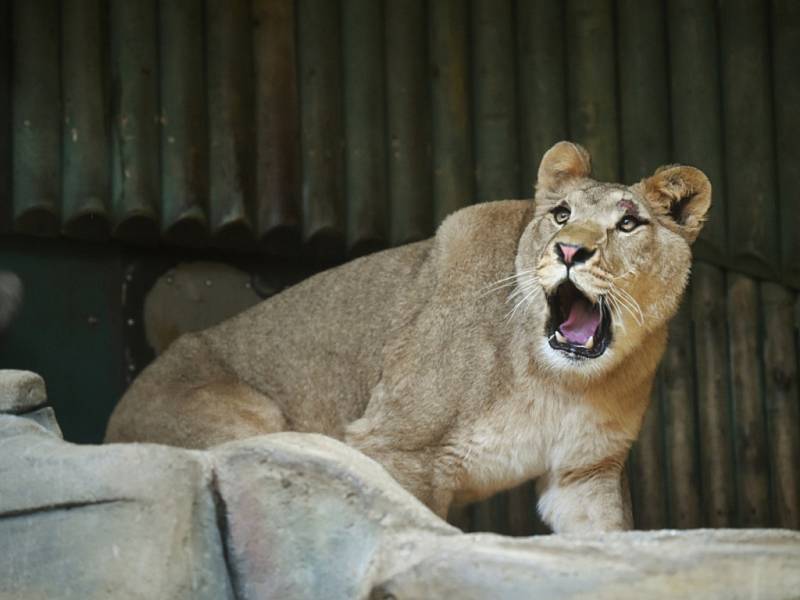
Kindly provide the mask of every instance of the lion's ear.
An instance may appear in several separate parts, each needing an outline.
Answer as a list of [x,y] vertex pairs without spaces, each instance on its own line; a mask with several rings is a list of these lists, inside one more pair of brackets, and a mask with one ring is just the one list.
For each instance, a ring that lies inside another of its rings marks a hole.
[[693,167],[677,165],[670,165],[658,169],[654,175],[642,181],[641,185],[644,196],[664,224],[684,237],[691,243],[696,239],[702,228],[711,205],[711,183],[703,172]]
[[546,152],[541,161],[537,177],[537,189],[556,191],[566,182],[572,179],[588,177],[591,173],[591,159],[587,150],[577,143],[562,141],[557,143]]

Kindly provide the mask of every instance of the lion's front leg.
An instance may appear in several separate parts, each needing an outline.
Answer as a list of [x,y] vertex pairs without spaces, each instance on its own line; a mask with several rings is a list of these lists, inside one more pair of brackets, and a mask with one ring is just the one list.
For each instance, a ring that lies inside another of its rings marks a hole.
[[538,509],[545,522],[557,533],[618,531],[630,529],[632,525],[630,511],[626,509],[621,478],[621,470],[612,469],[607,471],[582,474],[571,472],[549,473],[538,482],[539,496]]

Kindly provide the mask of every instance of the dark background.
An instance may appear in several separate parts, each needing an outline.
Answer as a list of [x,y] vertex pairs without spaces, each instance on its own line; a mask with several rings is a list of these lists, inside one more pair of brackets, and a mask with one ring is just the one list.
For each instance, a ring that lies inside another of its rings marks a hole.
[[[800,423],[797,379],[800,194],[800,3],[793,0],[516,0],[235,0],[0,0],[0,268],[16,271],[26,285],[25,308],[0,345],[0,367],[33,369],[44,376],[67,439],[80,442],[100,442],[107,417],[131,377],[152,358],[141,328],[142,299],[156,278],[179,262],[197,259],[223,260],[278,288],[306,274],[368,252],[430,236],[447,213],[474,202],[531,195],[539,158],[554,141],[571,138],[590,148],[597,178],[635,182],[664,163],[684,162],[704,169],[714,185],[714,208],[697,247],[692,285],[676,321],[643,432],[629,463],[637,523],[639,527],[800,526]],[[533,516],[529,484],[453,517],[464,527],[522,534],[542,530]]]

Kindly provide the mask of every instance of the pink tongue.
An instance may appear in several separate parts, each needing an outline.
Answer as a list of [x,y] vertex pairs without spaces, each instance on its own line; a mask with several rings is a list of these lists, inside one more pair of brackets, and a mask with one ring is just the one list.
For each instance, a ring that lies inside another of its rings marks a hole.
[[600,324],[602,317],[599,307],[593,306],[584,298],[578,298],[572,303],[568,319],[559,325],[559,330],[570,343],[580,345],[585,345],[589,338],[595,334]]

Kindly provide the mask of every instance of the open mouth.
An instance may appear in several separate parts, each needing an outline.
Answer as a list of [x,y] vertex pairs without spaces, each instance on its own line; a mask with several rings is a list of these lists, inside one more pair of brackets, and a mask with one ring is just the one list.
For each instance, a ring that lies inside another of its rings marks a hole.
[[611,318],[609,312],[597,304],[592,303],[571,281],[567,280],[558,287],[548,300],[550,312],[546,333],[551,347],[562,351],[575,358],[596,358],[603,354],[611,341]]

